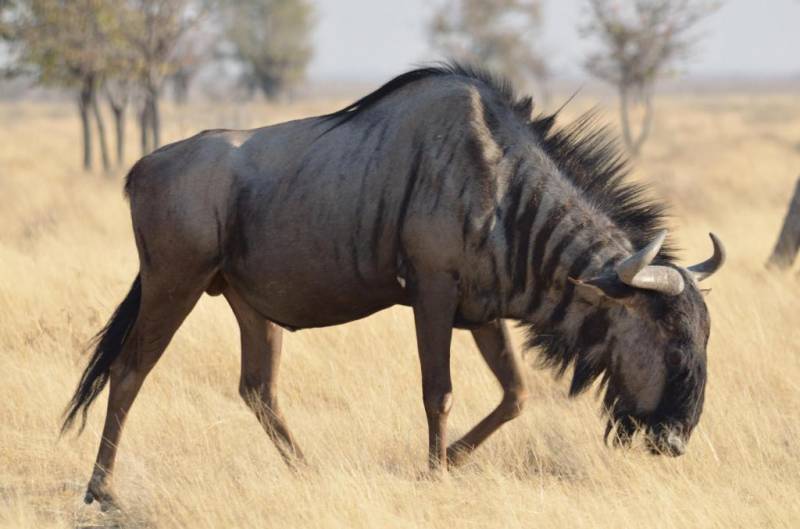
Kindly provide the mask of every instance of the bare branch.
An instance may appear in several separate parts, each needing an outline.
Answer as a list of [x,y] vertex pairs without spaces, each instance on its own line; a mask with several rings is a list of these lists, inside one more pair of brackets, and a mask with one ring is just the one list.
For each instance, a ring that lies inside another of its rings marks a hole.
[[313,7],[307,0],[232,0],[224,3],[222,10],[224,29],[234,59],[244,66],[242,82],[251,92],[258,89],[267,97],[274,97],[285,92],[303,79],[313,53],[310,36],[313,25]]
[[[690,55],[698,40],[694,32],[698,23],[717,9],[720,3],[697,0],[632,0],[625,3],[613,0],[587,0],[590,15],[587,22],[579,28],[582,35],[596,41],[598,49],[588,55],[584,63],[585,69],[592,75],[616,87],[620,95],[623,137],[630,153],[637,154],[648,136],[653,114],[652,95],[656,83]],[[634,134],[630,122],[629,107],[634,101],[644,105],[644,117],[638,134]]]
[[542,23],[542,9],[540,0],[448,0],[439,6],[429,24],[428,31],[431,42],[443,55],[459,60],[473,62],[486,66],[517,82],[533,79],[543,83],[550,77],[547,62],[539,50],[538,37]]

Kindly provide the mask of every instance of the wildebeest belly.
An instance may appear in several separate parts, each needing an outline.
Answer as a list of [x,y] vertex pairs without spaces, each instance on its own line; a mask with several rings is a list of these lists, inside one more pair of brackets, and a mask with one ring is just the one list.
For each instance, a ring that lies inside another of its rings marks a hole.
[[265,270],[263,274],[236,270],[225,273],[226,279],[252,307],[267,319],[293,330],[295,329],[336,325],[365,317],[375,312],[406,301],[404,292],[397,286],[368,286],[359,284],[351,278],[335,277],[324,278],[311,275],[302,270],[286,271]]
[[294,226],[276,222],[272,224],[256,222],[242,228],[240,235],[248,239],[230,246],[223,262],[222,271],[226,279],[250,305],[266,318],[288,328],[304,328],[334,325],[355,320],[398,303],[407,303],[406,292],[397,281],[394,267],[381,263],[388,263],[394,258],[386,256],[379,258],[348,236],[336,237],[334,229],[326,229],[311,222]]

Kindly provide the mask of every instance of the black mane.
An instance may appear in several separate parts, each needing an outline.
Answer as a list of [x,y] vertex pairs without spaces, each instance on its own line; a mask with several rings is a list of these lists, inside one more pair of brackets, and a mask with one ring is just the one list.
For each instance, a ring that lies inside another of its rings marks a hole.
[[371,93],[335,112],[325,115],[325,119],[337,119],[334,128],[350,120],[394,92],[414,82],[435,77],[463,77],[473,82],[477,81],[489,87],[507,103],[517,110],[523,112],[527,109],[526,119],[530,117],[532,101],[530,97],[518,99],[511,83],[504,78],[496,76],[486,70],[477,67],[456,62],[449,62],[421,68],[404,73],[392,79]]

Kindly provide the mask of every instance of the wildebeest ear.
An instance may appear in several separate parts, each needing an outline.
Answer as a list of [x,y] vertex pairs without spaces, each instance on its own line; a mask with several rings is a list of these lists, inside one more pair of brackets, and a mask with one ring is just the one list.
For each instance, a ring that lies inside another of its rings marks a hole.
[[586,301],[592,304],[599,304],[609,302],[619,303],[630,294],[630,288],[623,284],[615,277],[607,276],[584,280],[569,277],[568,280],[575,286],[575,290],[578,295]]

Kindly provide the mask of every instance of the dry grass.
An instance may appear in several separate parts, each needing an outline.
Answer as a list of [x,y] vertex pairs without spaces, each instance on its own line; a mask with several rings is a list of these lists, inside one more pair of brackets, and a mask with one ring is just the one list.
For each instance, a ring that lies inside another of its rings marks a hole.
[[[602,446],[598,404],[590,395],[568,401],[564,383],[532,368],[529,377],[533,395],[528,411],[489,441],[466,466],[440,481],[421,478],[425,455],[425,424],[410,311],[397,308],[349,325],[288,335],[280,390],[289,421],[312,463],[298,476],[289,472],[237,394],[238,338],[234,320],[223,300],[206,297],[200,302],[144,386],[123,438],[115,481],[126,513],[103,515],[81,501],[95,453],[105,405],[96,405],[84,436],[57,439],[59,416],[86,361],[81,349],[123,297],[137,270],[136,255],[119,179],[80,173],[76,159],[77,123],[69,106],[0,105],[0,496],[0,526],[5,527],[330,527],[792,527],[800,521],[800,386],[800,288],[796,274],[770,275],[763,268],[800,166],[800,104],[787,96],[668,97],[660,100],[657,128],[636,173],[654,183],[654,192],[674,202],[674,227],[687,262],[705,258],[711,249],[705,233],[713,228],[727,244],[731,258],[726,269],[710,282],[713,325],[706,410],[686,457],[674,460],[650,457],[643,450],[615,451]],[[457,334],[454,345],[455,408],[451,416],[451,435],[461,434],[494,405],[500,393],[465,332]],[[249,126],[331,108],[321,103],[285,109],[259,106],[230,111],[209,107],[169,113],[167,136],[173,139],[207,126]]]

